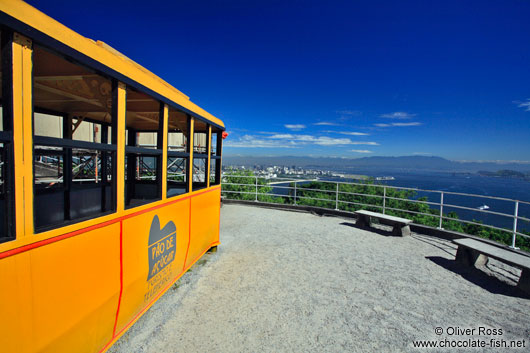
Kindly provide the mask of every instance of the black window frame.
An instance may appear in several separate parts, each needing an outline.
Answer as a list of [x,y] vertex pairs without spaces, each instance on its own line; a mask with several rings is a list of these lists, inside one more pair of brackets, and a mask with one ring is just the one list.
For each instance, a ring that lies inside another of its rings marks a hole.
[[[191,121],[192,117],[188,114],[186,114],[186,132],[184,133],[186,140],[186,152],[170,151],[169,140],[170,132],[168,127],[167,135],[167,139],[168,143],[167,148],[167,155],[168,167],[170,158],[180,158],[185,160],[186,162],[185,174],[186,176],[184,184],[185,184],[185,192],[183,193],[172,195],[170,197],[170,184],[171,182],[167,176],[166,181],[167,186],[166,191],[166,198],[175,197],[181,195],[186,194],[190,192],[189,186],[190,174],[190,147]],[[169,172],[169,168],[167,171]]]
[[16,240],[15,201],[14,178],[15,178],[14,161],[13,132],[13,99],[14,95],[13,88],[13,42],[14,32],[2,26],[0,29],[1,33],[0,42],[2,73],[1,81],[2,87],[2,96],[0,100],[2,112],[2,117],[3,131],[0,131],[0,143],[4,144],[1,150],[1,158],[3,162],[2,171],[2,177],[3,181],[0,197],[4,203],[5,209],[3,213],[0,217],[3,217],[3,229],[0,229],[0,243]]
[[212,184],[211,177],[211,170],[210,173],[210,186],[221,185],[221,172],[222,150],[222,140],[223,142],[222,135],[223,131],[219,129],[213,132],[214,127],[212,127],[212,134],[215,133],[216,135],[216,144],[215,155],[210,147],[210,165],[215,164],[215,171],[214,180]]
[[[162,200],[162,170],[164,122],[164,103],[152,97],[153,101],[159,101],[159,115],[158,128],[156,131],[148,130],[138,130],[127,127],[127,118],[125,118],[125,127],[128,132],[127,140],[125,144],[125,178],[124,207],[126,210]],[[143,157],[156,157],[156,163],[155,169],[156,179],[156,197],[142,199],[134,198],[136,200],[132,205],[133,196],[136,196],[135,188],[138,183],[135,174],[138,161]],[[157,144],[155,149],[142,147],[137,147],[136,133],[157,133]],[[142,92],[143,93],[149,96],[149,94]],[[135,89],[131,87],[129,89]]]
[[[102,132],[101,143],[73,140],[72,119],[81,117],[72,117],[64,113],[34,106],[32,100],[32,123],[34,127],[35,113],[49,114],[62,117],[63,138],[35,135],[35,128],[32,129],[33,171],[33,193],[34,197],[33,210],[34,229],[36,234],[108,215],[117,212],[117,152],[118,84],[117,80],[57,51],[37,42],[33,44],[54,55],[81,67],[110,81],[112,86],[111,99],[111,123],[84,118],[83,121],[99,124]],[[41,153],[38,146],[62,148],[63,166],[63,220],[39,226],[37,220],[38,206],[35,201],[38,196],[46,192],[36,187],[35,172],[35,156]],[[101,183],[95,187],[100,188],[101,196],[101,211],[93,214],[72,218],[71,207],[72,192],[84,188],[73,184],[72,163],[72,149],[93,150],[101,153],[102,164]],[[108,171],[107,157],[111,158],[111,180],[107,181]],[[108,208],[106,186],[110,187],[110,200]],[[110,127],[112,132],[110,144],[107,143],[109,136],[108,131]],[[32,83],[35,83],[34,74],[32,70]],[[34,52],[32,52],[32,64],[34,61]],[[31,95],[33,101],[35,96]]]
[[[208,162],[208,156],[210,148],[211,141],[208,137],[210,124],[206,123],[206,128],[205,132],[200,132],[194,131],[193,134],[206,134],[206,139],[205,153],[195,153],[195,148],[196,140],[194,136],[193,147],[194,151],[193,153],[193,157],[192,176],[191,174],[192,182],[192,191],[195,191],[207,188],[208,184],[209,177]],[[195,160],[202,160],[205,166],[204,177],[204,182],[196,182],[192,180],[195,174]]]

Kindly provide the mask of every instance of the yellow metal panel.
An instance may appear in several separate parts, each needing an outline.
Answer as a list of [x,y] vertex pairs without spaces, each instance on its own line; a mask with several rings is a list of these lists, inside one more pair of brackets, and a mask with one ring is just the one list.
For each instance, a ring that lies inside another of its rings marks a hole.
[[0,350],[7,352],[18,352],[22,353],[31,351],[32,335],[31,315],[32,307],[29,303],[31,302],[31,281],[29,277],[29,252],[0,260],[0,281],[2,289],[0,291]]
[[118,334],[127,325],[144,309],[152,303],[162,291],[176,279],[181,273],[184,265],[189,239],[189,220],[190,202],[189,198],[184,198],[179,201],[173,202],[166,206],[155,209],[127,219],[123,220],[123,291],[116,333]]
[[94,352],[100,350],[112,337],[118,303],[120,288],[120,223],[116,223],[97,229],[31,250],[31,281],[32,285],[31,300],[25,303],[33,308],[33,319],[30,324],[34,327],[33,351],[56,352]]
[[[219,244],[219,211],[220,189],[216,187],[208,190],[200,190],[172,201],[166,205],[162,203],[152,204],[125,217],[122,221],[122,241],[123,257],[119,256],[119,237],[120,221],[4,259],[0,261],[0,281],[11,284],[15,278],[28,287],[12,292],[0,292],[0,300],[18,298],[18,302],[11,300],[16,309],[11,311],[6,307],[0,308],[3,317],[19,316],[12,320],[18,334],[12,336],[18,340],[26,340],[34,344],[29,351],[96,351],[121,335],[170,285],[210,247]],[[162,238],[166,245],[154,252],[153,242],[149,239],[152,229],[161,231],[172,222],[175,226],[174,239]],[[16,271],[9,267],[3,272],[3,265],[24,257],[31,260],[31,271]],[[123,289],[118,322],[115,331],[113,323],[117,313],[119,285],[119,262],[123,262]],[[3,342],[5,347],[11,347],[15,342]],[[152,228],[155,215],[160,221]],[[18,345],[16,351],[24,352],[24,347]],[[26,330],[18,330],[20,325],[26,325]],[[174,255],[169,256],[174,243]],[[193,228],[188,227],[191,221]],[[188,243],[191,237],[193,244]]]
[[124,193],[125,187],[125,152],[126,108],[126,86],[122,83],[118,83],[118,97],[117,122],[117,158],[116,156],[117,164],[117,173],[116,177],[117,187],[117,211],[119,212],[124,210],[125,197]]
[[31,82],[32,78],[31,41],[27,38],[15,33],[13,41],[13,124],[14,149],[15,175],[15,200],[16,210],[15,210],[17,238],[25,236],[33,233],[33,192],[32,133],[32,109]]
[[224,127],[223,122],[190,101],[188,97],[146,69],[142,67],[102,42],[96,42],[80,35],[29,5],[21,1],[2,1],[0,4],[0,10],[83,54],[132,79],[146,87],[160,94],[170,100],[211,121],[216,124]]
[[220,188],[216,187],[205,192],[199,193],[191,198],[191,236],[189,249],[186,263],[186,267],[190,266],[207,250],[212,246],[219,244]]
[[188,164],[189,171],[188,188],[189,192],[192,192],[193,188],[193,160],[194,138],[194,118],[190,119],[190,135],[188,139],[189,152],[189,166]]
[[88,220],[78,223],[73,224],[59,228],[36,234],[29,236],[17,238],[16,240],[7,242],[0,244],[0,253],[18,248],[27,246],[31,244],[40,242],[53,237],[59,236],[82,229],[104,223],[112,222],[112,220],[116,218],[116,214],[111,214],[106,216],[105,216]]
[[167,199],[167,165],[168,133],[168,125],[169,115],[168,117],[169,111],[168,106],[164,103],[163,116],[163,131],[162,136],[163,140],[162,155],[162,200]]
[[212,130],[211,125],[208,125],[208,137],[207,135],[208,140],[207,145],[208,149],[207,152],[208,157],[207,164],[206,180],[207,188],[211,187],[210,186],[210,178],[211,158],[211,134]]

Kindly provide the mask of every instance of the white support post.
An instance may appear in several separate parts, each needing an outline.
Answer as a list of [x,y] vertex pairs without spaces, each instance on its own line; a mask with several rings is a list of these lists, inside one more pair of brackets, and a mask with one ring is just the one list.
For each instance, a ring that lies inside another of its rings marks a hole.
[[296,207],[296,180],[294,183],[294,204]]
[[516,239],[518,215],[519,201],[515,201],[514,219],[513,226],[513,230],[512,243],[511,248],[516,249],[517,249],[516,245],[515,247]]
[[339,184],[337,181],[336,186],[336,205],[335,210],[339,210],[338,207],[338,200],[339,188]]
[[255,200],[257,203],[258,199],[258,178],[259,177],[255,176]]
[[444,194],[445,193],[441,192],[440,202],[440,206],[439,223],[439,229],[442,229],[443,215],[443,208],[444,198]]
[[385,214],[386,206],[386,186],[384,186],[383,189],[383,214]]

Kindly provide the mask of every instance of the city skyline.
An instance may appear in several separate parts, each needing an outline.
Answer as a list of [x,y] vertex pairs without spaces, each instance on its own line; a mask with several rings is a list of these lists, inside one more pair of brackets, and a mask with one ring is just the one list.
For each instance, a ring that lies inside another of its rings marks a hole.
[[[225,155],[264,155],[327,156],[355,158],[370,156],[434,155],[453,160],[530,161],[530,92],[527,84],[530,80],[530,46],[525,44],[530,34],[530,3],[520,1],[368,2],[242,2],[238,1],[189,3],[169,2],[148,8],[123,2],[28,2],[83,35],[102,40],[162,77],[189,96],[192,100],[225,122],[229,136],[224,145]],[[92,12],[91,21],[84,20],[83,12]]]

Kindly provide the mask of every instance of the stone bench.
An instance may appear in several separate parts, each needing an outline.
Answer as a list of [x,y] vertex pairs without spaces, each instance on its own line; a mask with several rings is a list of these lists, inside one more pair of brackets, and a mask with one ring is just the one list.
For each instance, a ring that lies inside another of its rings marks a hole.
[[357,220],[356,225],[363,228],[371,227],[371,218],[375,218],[385,220],[385,222],[393,226],[392,234],[400,236],[409,236],[411,232],[410,231],[410,224],[413,221],[408,219],[387,215],[380,213],[363,210],[353,212],[357,215]]
[[518,268],[522,270],[520,278],[519,277],[518,287],[530,295],[530,256],[526,256],[521,254],[473,239],[469,238],[464,238],[462,239],[453,240],[454,243],[458,245],[457,253],[455,258],[456,262],[460,263],[466,266],[472,266],[485,265],[490,257]]

